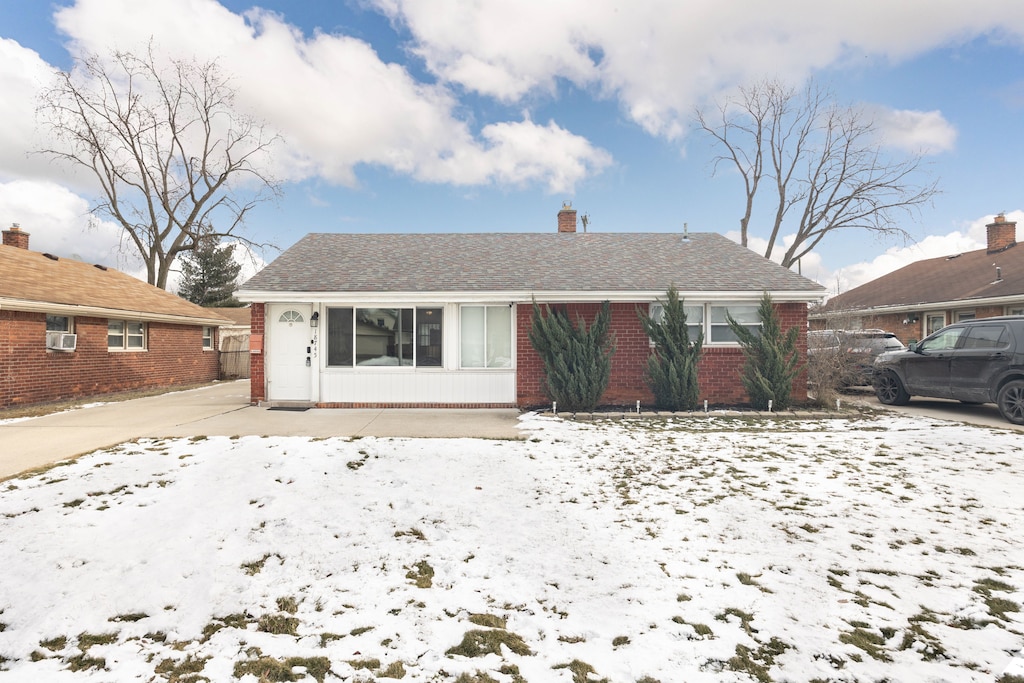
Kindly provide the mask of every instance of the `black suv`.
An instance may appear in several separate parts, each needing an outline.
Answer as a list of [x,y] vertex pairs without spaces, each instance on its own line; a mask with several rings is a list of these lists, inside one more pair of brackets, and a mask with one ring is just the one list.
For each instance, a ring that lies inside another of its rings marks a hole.
[[905,405],[913,395],[959,400],[966,403],[995,403],[1004,419],[1016,424],[1024,424],[1024,316],[1007,316],[966,321],[945,327],[903,351],[882,354],[875,361],[874,389],[880,402],[890,405]]
[[808,332],[808,356],[810,361],[827,353],[829,358],[836,358],[849,372],[841,384],[848,385],[864,385],[871,384],[873,376],[873,362],[878,355],[890,351],[903,350],[905,347],[895,334],[879,329],[863,329],[861,330],[824,330]]

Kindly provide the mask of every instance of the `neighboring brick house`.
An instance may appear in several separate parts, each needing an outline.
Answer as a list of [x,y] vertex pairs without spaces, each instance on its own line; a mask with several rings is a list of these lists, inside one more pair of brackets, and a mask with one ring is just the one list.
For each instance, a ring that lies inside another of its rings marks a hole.
[[[533,302],[564,307],[574,320],[580,315],[590,324],[603,301],[609,301],[616,344],[610,384],[601,402],[609,406],[653,401],[642,377],[651,346],[638,320],[637,309],[651,310],[674,284],[687,305],[690,322],[705,333],[705,347],[699,370],[700,395],[714,405],[747,403],[739,376],[744,357],[725,322],[726,311],[739,321],[758,327],[757,306],[764,292],[772,295],[785,326],[800,328],[801,354],[806,347],[807,303],[821,299],[824,288],[715,233],[576,233],[576,212],[568,204],[559,212],[557,233],[498,234],[308,234],[241,287],[236,297],[252,303],[251,397],[253,402],[298,403],[328,407],[528,407],[546,404],[541,360],[528,341]],[[794,399],[806,397],[804,380],[794,382]]]
[[811,329],[846,328],[860,329],[877,328],[895,333],[903,343],[918,341],[948,324],[972,319],[1024,313],[1024,247],[1017,245],[1015,224],[999,213],[987,227],[987,248],[979,250],[916,262],[830,299],[825,306],[809,315]]
[[197,384],[218,379],[217,328],[229,321],[181,298],[116,270],[29,250],[29,235],[16,226],[4,231],[0,255],[0,409],[133,390]]

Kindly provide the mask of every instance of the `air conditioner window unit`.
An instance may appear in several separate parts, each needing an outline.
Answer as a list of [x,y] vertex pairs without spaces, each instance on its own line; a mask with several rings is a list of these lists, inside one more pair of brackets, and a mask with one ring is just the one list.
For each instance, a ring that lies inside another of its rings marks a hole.
[[77,336],[76,334],[60,332],[47,332],[47,348],[51,350],[66,351],[76,351]]

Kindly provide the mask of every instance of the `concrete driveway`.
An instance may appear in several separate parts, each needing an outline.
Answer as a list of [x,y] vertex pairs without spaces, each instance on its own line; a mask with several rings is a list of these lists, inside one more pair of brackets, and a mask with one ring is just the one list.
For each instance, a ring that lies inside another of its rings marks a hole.
[[879,403],[871,387],[854,387],[842,399],[869,407],[893,411],[905,415],[925,417],[944,420],[956,421],[974,425],[1007,429],[1024,432],[1024,426],[1013,424],[1002,418],[995,404],[971,405],[952,400],[912,397],[907,406],[889,406]]
[[419,437],[519,439],[524,437],[518,429],[519,410],[512,409],[311,409],[300,412],[258,407],[249,405],[249,382],[243,380],[216,384],[208,387],[98,405],[24,420],[0,422],[0,480],[30,470],[98,449],[143,437],[237,436],[248,435],[330,437],[335,436]]

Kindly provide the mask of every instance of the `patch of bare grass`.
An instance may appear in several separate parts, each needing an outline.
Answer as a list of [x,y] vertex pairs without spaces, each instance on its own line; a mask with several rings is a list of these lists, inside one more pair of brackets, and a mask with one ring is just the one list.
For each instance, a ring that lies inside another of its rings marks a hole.
[[883,636],[877,633],[861,628],[855,628],[853,631],[840,633],[839,638],[840,642],[851,645],[863,651],[876,660],[884,662],[891,662],[892,658],[884,651],[885,644],[885,640]]
[[481,657],[491,653],[501,656],[502,645],[515,654],[529,656],[534,654],[519,635],[502,629],[480,630],[475,629],[465,633],[460,644],[448,649],[445,654],[450,655],[461,655],[467,657]]
[[416,587],[425,589],[432,587],[432,582],[434,575],[434,570],[426,560],[421,560],[414,565],[406,574],[406,578],[413,582]]
[[499,616],[488,614],[469,614],[469,620],[470,622],[477,625],[491,628],[504,629],[506,628],[507,620]]
[[589,664],[580,660],[573,660],[569,663],[553,665],[552,669],[567,669],[572,673],[573,679],[573,683],[608,683],[608,678],[594,678],[590,674],[596,674],[596,670]]
[[[257,658],[235,662],[233,674],[235,678],[240,678],[248,674],[252,674],[262,683],[270,683],[299,681],[307,675],[313,678],[320,683],[324,683],[325,677],[330,671],[330,660],[325,657],[313,657],[309,658],[293,657],[282,660],[267,656],[261,656]],[[301,668],[304,672],[295,672],[296,668]]]
[[298,618],[277,614],[264,614],[258,621],[257,631],[281,635],[297,635],[297,629],[299,622]]
[[169,658],[163,660],[154,668],[154,673],[165,676],[170,683],[186,683],[186,681],[209,680],[198,676],[203,670],[209,658],[195,658],[190,654],[183,660],[179,661]]

